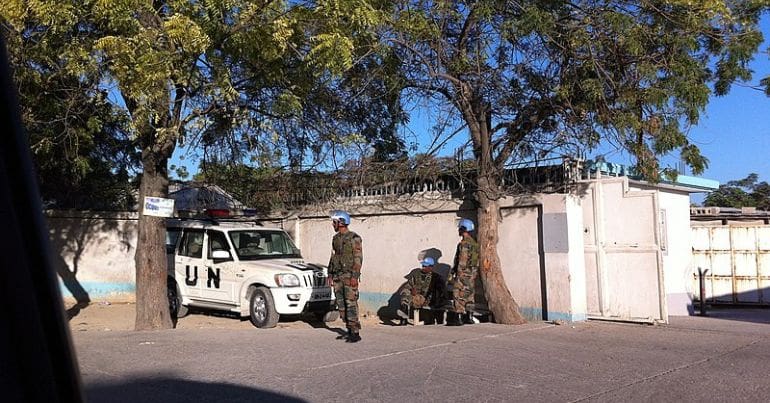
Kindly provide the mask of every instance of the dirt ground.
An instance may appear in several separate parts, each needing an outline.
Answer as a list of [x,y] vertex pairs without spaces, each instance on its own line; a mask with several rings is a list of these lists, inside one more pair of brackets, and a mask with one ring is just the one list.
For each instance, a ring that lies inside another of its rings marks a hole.
[[[65,305],[68,315],[71,332],[98,331],[125,331],[134,329],[135,313],[135,303],[127,303],[94,302],[84,307],[78,306],[74,303],[65,301]],[[178,319],[177,328],[182,329],[242,329],[255,328],[247,318],[240,318],[236,315],[221,313],[193,310],[186,317]],[[296,319],[286,320],[282,319],[276,327],[283,328],[310,328],[319,323],[306,318]],[[381,321],[375,316],[367,316],[360,319],[366,325],[377,325]],[[333,327],[344,327],[343,321],[339,320],[328,324]]]

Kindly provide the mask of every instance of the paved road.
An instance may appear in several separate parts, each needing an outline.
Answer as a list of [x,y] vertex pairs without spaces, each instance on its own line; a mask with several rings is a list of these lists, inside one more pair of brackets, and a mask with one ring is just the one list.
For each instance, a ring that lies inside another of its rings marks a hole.
[[668,326],[637,325],[594,321],[571,325],[532,323],[520,326],[484,324],[454,328],[441,326],[395,327],[381,325],[364,328],[362,343],[350,344],[335,340],[336,333],[326,328],[297,327],[269,329],[182,329],[154,332],[75,332],[74,338],[86,392],[92,402],[281,401],[527,401],[560,402],[597,401],[770,401],[770,311],[764,310],[718,318],[674,318]]

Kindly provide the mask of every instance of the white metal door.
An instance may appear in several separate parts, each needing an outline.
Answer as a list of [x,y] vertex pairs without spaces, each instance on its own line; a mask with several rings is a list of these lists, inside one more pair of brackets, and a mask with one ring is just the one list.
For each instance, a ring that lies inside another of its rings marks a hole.
[[585,229],[584,233],[586,276],[587,306],[589,318],[642,322],[667,321],[660,243],[660,216],[656,193],[652,191],[629,191],[625,177],[614,180],[593,181],[583,199]]

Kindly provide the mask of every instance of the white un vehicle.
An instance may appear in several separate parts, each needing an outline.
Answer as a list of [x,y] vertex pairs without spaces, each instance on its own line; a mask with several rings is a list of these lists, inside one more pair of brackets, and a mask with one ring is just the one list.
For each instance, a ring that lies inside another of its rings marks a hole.
[[292,316],[312,312],[321,320],[332,321],[338,318],[332,289],[327,284],[327,269],[322,266],[305,263],[288,234],[282,230],[264,227],[253,222],[218,219],[172,219],[167,222],[166,246],[168,261],[168,295],[172,317],[178,318],[186,316],[189,307],[204,308],[237,313],[244,317],[248,316],[255,327],[262,328],[275,327],[281,315]]

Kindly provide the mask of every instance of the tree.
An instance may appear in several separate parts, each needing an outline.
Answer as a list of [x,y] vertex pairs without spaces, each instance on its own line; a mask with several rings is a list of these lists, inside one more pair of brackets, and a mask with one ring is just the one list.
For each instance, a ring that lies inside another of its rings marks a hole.
[[[224,110],[221,118],[227,126],[213,125],[207,133],[216,133],[212,138],[204,134],[200,141],[205,150],[202,171],[206,172],[207,164],[242,163],[245,155],[252,155],[248,162],[260,168],[283,168],[296,172],[315,169],[320,166],[334,170],[348,158],[370,153],[378,160],[392,160],[405,156],[405,147],[396,130],[408,117],[401,107],[397,91],[392,90],[398,69],[397,60],[381,56],[372,26],[381,20],[383,13],[365,1],[352,0],[340,1],[319,1],[302,8],[295,8],[291,17],[304,26],[288,30],[285,46],[288,50],[279,58],[266,58],[259,52],[244,54],[243,49],[230,49],[225,51],[236,56],[226,59],[243,96],[242,107],[237,110]],[[243,147],[231,147],[243,133],[264,133],[260,141],[239,142]],[[228,123],[236,115],[239,124],[234,126]],[[273,131],[262,129],[267,124]],[[246,49],[252,46],[236,44]]]
[[603,1],[546,1],[478,0],[474,1],[396,0],[391,24],[383,29],[382,41],[391,44],[396,57],[401,59],[404,95],[426,98],[445,106],[467,130],[472,158],[476,161],[475,198],[478,205],[481,276],[490,308],[499,323],[519,323],[524,321],[504,281],[497,252],[500,199],[506,195],[501,178],[507,164],[561,154],[569,155],[607,141],[625,149],[636,158],[636,169],[652,180],[659,179],[658,157],[677,150],[695,173],[701,172],[708,162],[685,136],[686,127],[696,123],[712,92],[718,95],[725,94],[733,81],[751,76],[746,65],[763,39],[757,28],[758,15],[767,4],[763,1],[685,1],[681,0]]
[[756,207],[762,210],[770,210],[770,186],[766,181],[759,182],[757,173],[752,173],[743,179],[730,181],[723,185],[720,185],[719,189],[708,194],[704,202],[704,206],[729,207],[739,208],[744,207]]
[[99,75],[95,72],[72,69],[71,56],[80,44],[75,45],[83,35],[75,26],[64,28],[55,35],[35,31],[33,25],[19,32],[8,21],[14,19],[13,3],[4,3],[0,9],[0,34],[9,42],[10,62],[15,68],[14,80],[18,88],[22,117],[28,135],[41,193],[45,205],[52,208],[68,208],[114,210],[124,210],[132,207],[134,187],[130,179],[138,164],[138,156],[125,129],[127,116],[108,101],[107,93],[98,89]]
[[[140,203],[148,196],[166,197],[168,193],[168,161],[177,146],[195,143],[203,138],[213,144],[220,142],[259,153],[264,139],[281,139],[279,112],[283,109],[298,109],[296,99],[280,89],[293,87],[284,75],[285,60],[297,63],[288,67],[308,71],[311,65],[315,72],[302,78],[306,81],[330,80],[353,64],[353,43],[345,34],[352,27],[360,29],[375,20],[376,14],[366,3],[354,1],[308,3],[265,0],[220,0],[200,1],[178,0],[34,0],[9,0],[0,4],[0,18],[11,45],[20,49],[32,43],[45,43],[44,52],[20,68],[32,75],[44,72],[50,62],[71,73],[78,85],[107,92],[127,118],[124,128],[139,152],[142,170],[139,192]],[[165,238],[164,219],[140,214],[136,255],[136,329],[170,328],[172,324],[166,301]],[[255,104],[258,100],[271,100],[267,105]],[[311,20],[313,30],[304,29]],[[260,75],[248,75],[249,71],[259,71]],[[349,19],[349,24],[333,21]]]

